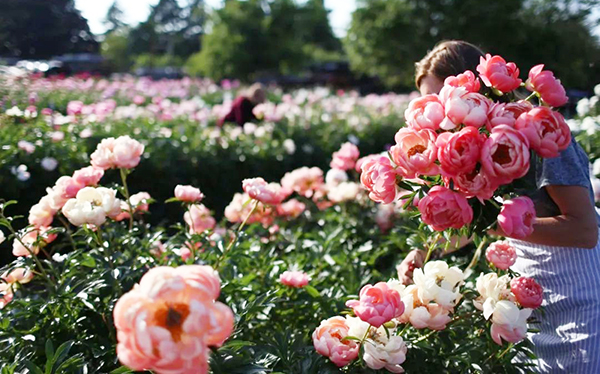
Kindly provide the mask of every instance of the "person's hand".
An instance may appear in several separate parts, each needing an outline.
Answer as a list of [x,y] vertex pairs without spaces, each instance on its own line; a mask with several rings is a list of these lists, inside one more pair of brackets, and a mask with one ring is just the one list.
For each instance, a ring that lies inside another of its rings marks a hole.
[[487,233],[488,235],[504,237],[507,237],[506,233],[503,231],[499,224],[493,228],[488,230]]
[[406,285],[412,283],[412,278],[414,269],[422,267],[426,256],[426,252],[422,250],[414,250],[409,253],[401,263],[397,266],[397,270],[399,279],[402,283]]

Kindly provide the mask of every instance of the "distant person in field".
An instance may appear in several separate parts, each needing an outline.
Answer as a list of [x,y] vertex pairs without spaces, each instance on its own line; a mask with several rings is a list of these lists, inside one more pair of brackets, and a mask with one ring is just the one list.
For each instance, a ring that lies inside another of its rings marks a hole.
[[233,102],[230,112],[225,116],[219,120],[218,125],[221,127],[225,123],[236,123],[241,126],[248,122],[256,121],[258,119],[253,115],[253,110],[256,105],[263,103],[266,99],[266,91],[261,83],[255,83],[243,94],[236,98]]

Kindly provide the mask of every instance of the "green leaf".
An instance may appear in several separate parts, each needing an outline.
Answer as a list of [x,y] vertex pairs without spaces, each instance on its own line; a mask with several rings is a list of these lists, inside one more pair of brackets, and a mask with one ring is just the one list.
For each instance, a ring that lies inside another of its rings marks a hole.
[[45,344],[46,364],[45,369],[45,373],[47,374],[51,374],[54,356],[55,353],[52,341],[48,339]]
[[44,374],[44,373],[40,368],[30,361],[28,360],[24,360],[23,362],[24,364],[30,372],[32,374]]
[[307,285],[303,287],[308,293],[311,296],[315,298],[319,298],[321,296],[318,290],[313,287],[314,286]]
[[122,366],[110,372],[110,374],[122,374],[133,373],[133,371],[125,366]]

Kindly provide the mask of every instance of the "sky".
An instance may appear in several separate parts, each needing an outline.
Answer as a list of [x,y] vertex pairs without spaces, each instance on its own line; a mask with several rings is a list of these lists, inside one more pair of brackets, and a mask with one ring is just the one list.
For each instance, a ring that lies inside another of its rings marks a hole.
[[[76,7],[82,12],[82,14],[88,21],[91,31],[96,34],[100,34],[106,31],[103,21],[109,8],[112,4],[114,0],[75,0]],[[329,15],[331,25],[336,35],[341,37],[345,35],[351,19],[351,15],[356,6],[355,0],[325,0],[326,7],[331,11]],[[118,4],[124,13],[125,21],[132,25],[146,20],[149,14],[151,5],[156,5],[159,0],[120,0]],[[206,4],[213,7],[219,7],[223,4],[221,0],[205,0]]]

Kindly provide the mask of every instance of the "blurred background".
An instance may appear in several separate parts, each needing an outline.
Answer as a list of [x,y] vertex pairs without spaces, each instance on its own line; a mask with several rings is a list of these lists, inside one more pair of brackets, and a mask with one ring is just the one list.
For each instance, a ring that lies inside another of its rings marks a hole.
[[246,82],[257,81],[288,87],[324,84],[341,88],[357,88],[363,92],[406,91],[413,89],[414,64],[438,41],[446,39],[463,39],[517,63],[523,72],[542,61],[560,77],[573,98],[584,97],[600,79],[600,0],[513,0],[493,1],[469,0],[120,0],[0,0],[0,61],[2,65],[52,75],[132,73],[157,79],[190,76],[208,77],[214,80],[239,79]]

